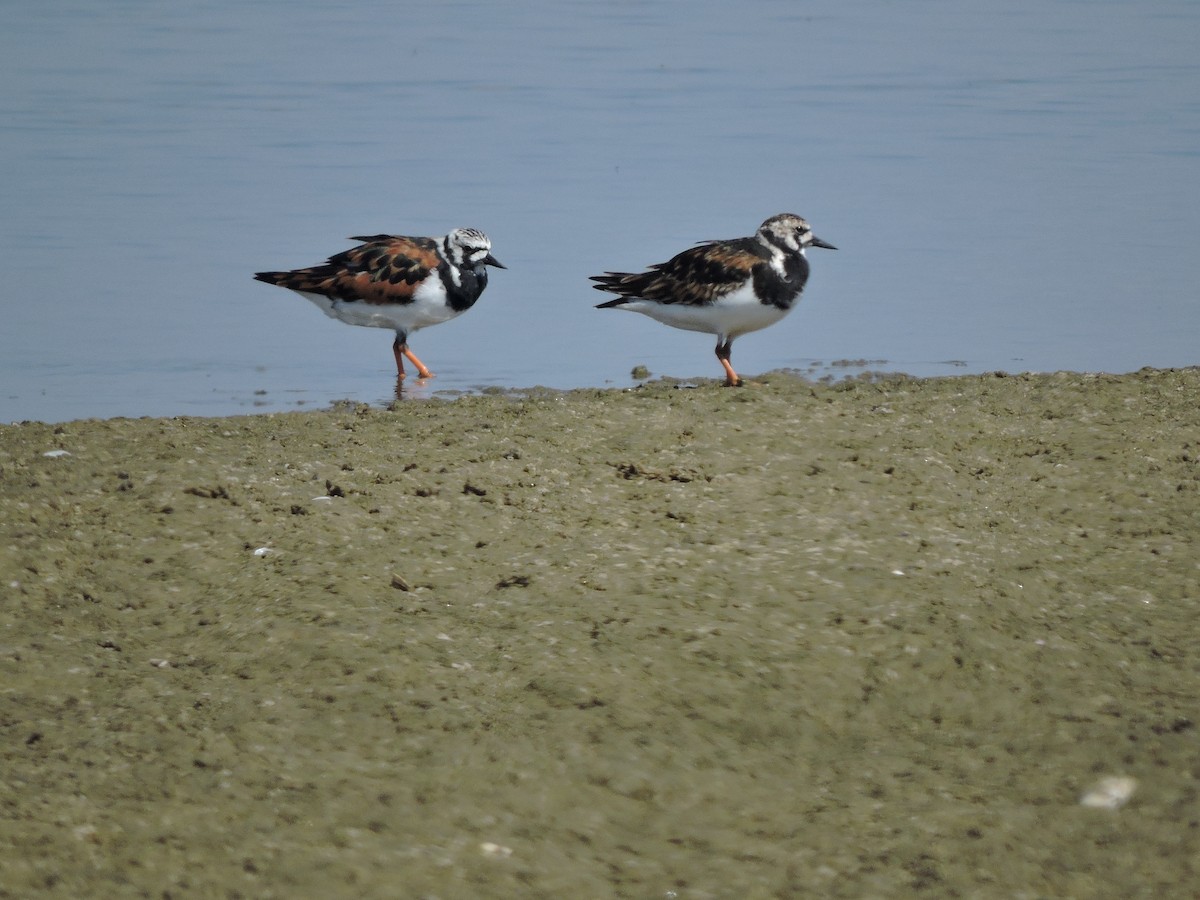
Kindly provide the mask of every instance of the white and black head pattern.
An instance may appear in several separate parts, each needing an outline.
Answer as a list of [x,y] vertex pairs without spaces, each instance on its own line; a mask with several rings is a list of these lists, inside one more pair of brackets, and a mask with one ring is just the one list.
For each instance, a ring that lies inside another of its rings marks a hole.
[[806,247],[815,246],[830,249],[836,249],[814,235],[811,228],[805,219],[795,214],[786,213],[773,216],[760,225],[756,234],[757,239],[769,247],[787,254],[803,254]]
[[505,269],[491,254],[491,241],[482,231],[471,228],[456,228],[449,232],[442,241],[442,250],[447,262],[458,268],[479,269],[489,265]]

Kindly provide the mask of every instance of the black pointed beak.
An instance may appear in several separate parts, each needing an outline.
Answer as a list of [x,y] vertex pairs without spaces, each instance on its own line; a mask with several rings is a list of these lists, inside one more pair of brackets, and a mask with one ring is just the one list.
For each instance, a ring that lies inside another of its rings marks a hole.
[[835,250],[839,249],[833,245],[818,238],[814,234],[811,241],[811,246],[827,249]]
[[507,268],[493,256],[490,254],[484,258],[483,262],[484,264],[503,269]]

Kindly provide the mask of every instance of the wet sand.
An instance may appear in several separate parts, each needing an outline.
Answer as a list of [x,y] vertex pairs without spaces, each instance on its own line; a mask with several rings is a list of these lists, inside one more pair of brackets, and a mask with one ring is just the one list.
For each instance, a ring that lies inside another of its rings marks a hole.
[[[1200,369],[1125,374],[889,379],[825,387],[777,373],[741,390],[654,382],[634,391],[537,392],[235,418],[110,420],[0,426],[0,736],[0,897],[862,897],[866,896],[1179,897],[1200,890],[1200,627]],[[1087,805],[1080,800],[1106,777],[1121,788]]]

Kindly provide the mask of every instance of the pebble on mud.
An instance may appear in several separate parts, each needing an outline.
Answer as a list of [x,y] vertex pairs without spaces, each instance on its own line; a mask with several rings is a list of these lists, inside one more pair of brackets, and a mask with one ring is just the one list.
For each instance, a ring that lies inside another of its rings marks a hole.
[[1123,776],[1104,777],[1083,794],[1080,800],[1081,805],[1087,807],[1115,810],[1125,805],[1137,789],[1137,780],[1131,777]]

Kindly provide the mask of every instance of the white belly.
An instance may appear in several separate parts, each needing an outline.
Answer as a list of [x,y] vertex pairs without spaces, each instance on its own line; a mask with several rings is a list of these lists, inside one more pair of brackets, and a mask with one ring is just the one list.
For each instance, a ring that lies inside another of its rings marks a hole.
[[305,291],[296,291],[322,309],[329,316],[351,325],[386,328],[400,332],[408,333],[447,321],[460,314],[446,303],[444,290],[438,285],[431,287],[423,284],[417,288],[410,303],[404,304],[373,304],[362,301],[345,301]]
[[614,308],[639,312],[672,327],[714,334],[730,338],[768,327],[783,318],[789,312],[775,306],[763,304],[754,294],[752,287],[748,286],[721,298],[715,303],[705,306],[693,306],[682,304],[665,304],[642,299],[635,299]]

